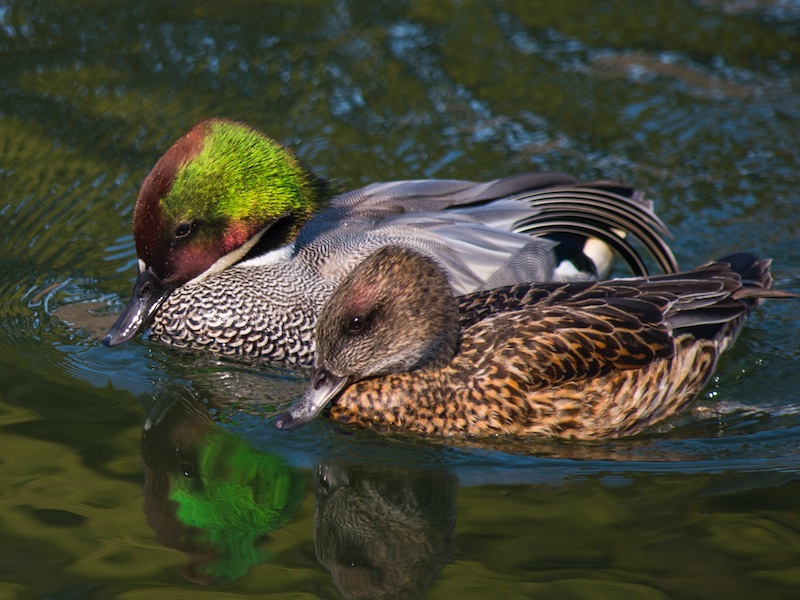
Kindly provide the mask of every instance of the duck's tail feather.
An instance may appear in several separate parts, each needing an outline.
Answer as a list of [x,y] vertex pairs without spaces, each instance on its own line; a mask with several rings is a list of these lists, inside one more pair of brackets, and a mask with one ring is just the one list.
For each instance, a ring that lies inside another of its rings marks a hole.
[[[603,270],[609,259],[601,253],[587,251],[586,241],[598,240],[616,252],[636,276],[648,274],[645,258],[637,245],[641,247],[664,273],[675,273],[678,269],[677,262],[666,240],[672,237],[665,225],[654,213],[651,202],[634,189],[617,182],[597,181],[561,187],[553,187],[529,192],[519,197],[538,209],[537,214],[518,220],[513,230],[539,236],[548,237],[561,243],[561,260],[580,261],[582,255],[587,256],[597,268],[597,275],[604,276]],[[576,270],[581,271],[581,266],[576,264]]]
[[325,218],[315,219],[305,226],[297,242],[302,245],[339,226],[341,222],[360,223],[374,227],[383,222],[418,222],[423,212],[430,218],[446,219],[456,214],[475,219],[486,226],[522,234],[549,238],[559,244],[555,250],[560,266],[574,268],[575,278],[555,273],[557,280],[606,278],[614,252],[618,254],[636,276],[648,274],[645,258],[648,254],[662,272],[677,272],[676,261],[667,243],[671,236],[665,225],[655,214],[652,201],[645,198],[644,194],[620,182],[610,181],[579,182],[564,173],[530,172],[486,182],[451,180],[417,180],[376,183],[334,198]]
[[772,289],[771,259],[760,259],[752,253],[735,253],[686,273],[690,275],[694,274],[719,283],[718,291],[694,296],[685,293],[674,305],[666,317],[673,330],[691,332],[696,338],[716,339],[719,345],[719,351],[723,352],[733,344],[750,312],[766,298],[799,298],[798,294]]
[[795,298],[800,297],[797,293],[771,289],[773,281],[771,271],[772,259],[760,259],[752,253],[735,253],[722,258],[715,262],[730,265],[730,270],[739,275],[741,279],[742,287],[731,295],[735,298],[742,300],[749,300],[756,304],[760,299],[774,298]]

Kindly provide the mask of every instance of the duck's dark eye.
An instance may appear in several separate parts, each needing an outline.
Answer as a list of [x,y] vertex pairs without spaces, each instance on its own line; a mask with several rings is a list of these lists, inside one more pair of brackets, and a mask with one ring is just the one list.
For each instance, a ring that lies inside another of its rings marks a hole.
[[175,239],[182,239],[186,237],[191,233],[195,226],[195,222],[183,222],[178,225],[175,231],[174,236]]
[[188,479],[192,479],[196,477],[196,472],[194,468],[190,463],[183,461],[179,462],[179,469],[183,476]]
[[353,316],[347,325],[347,333],[352,334],[357,334],[363,332],[366,327],[367,323],[367,318],[362,316]]

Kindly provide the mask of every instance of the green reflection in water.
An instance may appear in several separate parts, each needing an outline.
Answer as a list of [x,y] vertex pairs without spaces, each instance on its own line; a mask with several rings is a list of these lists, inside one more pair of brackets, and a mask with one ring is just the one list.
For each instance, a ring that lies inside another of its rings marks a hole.
[[240,439],[215,426],[202,404],[178,401],[159,415],[158,422],[145,431],[142,441],[142,459],[145,466],[145,513],[161,544],[183,550],[190,558],[190,564],[182,569],[189,579],[206,584],[225,582],[241,578],[253,566],[269,560],[270,554],[259,544],[269,533],[285,525],[292,517],[304,495],[304,481],[298,470],[291,467],[278,455],[257,451]]

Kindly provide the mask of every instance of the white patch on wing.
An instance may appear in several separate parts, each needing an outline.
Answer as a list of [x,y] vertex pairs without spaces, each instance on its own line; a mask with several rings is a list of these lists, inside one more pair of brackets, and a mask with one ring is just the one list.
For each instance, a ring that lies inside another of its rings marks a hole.
[[[600,279],[606,278],[611,268],[611,264],[614,258],[614,251],[604,242],[595,238],[589,238],[586,242],[583,250],[584,254],[590,258],[595,265]],[[620,237],[624,237],[624,232],[620,232]]]
[[574,279],[575,277],[585,275],[582,271],[578,270],[574,264],[570,260],[565,260],[560,262],[554,272],[554,280],[559,281]]

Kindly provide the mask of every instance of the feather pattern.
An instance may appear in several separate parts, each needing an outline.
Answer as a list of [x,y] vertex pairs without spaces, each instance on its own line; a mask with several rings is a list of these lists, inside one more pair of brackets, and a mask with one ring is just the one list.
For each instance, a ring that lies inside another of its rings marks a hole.
[[344,280],[323,309],[317,328],[318,353],[312,382],[302,400],[276,421],[276,427],[289,429],[312,418],[331,400],[330,417],[338,422],[433,435],[537,434],[586,439],[633,435],[686,407],[713,375],[719,355],[732,344],[750,312],[763,298],[795,296],[771,289],[770,261],[741,253],[679,274],[595,282],[516,285],[453,298],[438,266],[429,259],[406,249],[388,246],[375,253]]
[[[622,256],[635,274],[645,274],[645,261],[637,245],[666,273],[678,269],[665,238],[670,235],[641,194],[623,184],[608,182],[577,183],[571,177],[556,173],[530,173],[484,183],[447,180],[402,181],[372,185],[335,197],[328,208],[307,222],[292,245],[248,260],[173,290],[156,312],[150,328],[152,339],[181,348],[305,365],[312,363],[314,351],[313,330],[319,310],[340,281],[359,263],[382,246],[397,245],[416,250],[436,260],[444,269],[456,295],[498,285],[564,279],[557,272],[557,242],[542,236],[556,231],[603,239]],[[595,267],[567,278],[593,279],[602,274]]]

